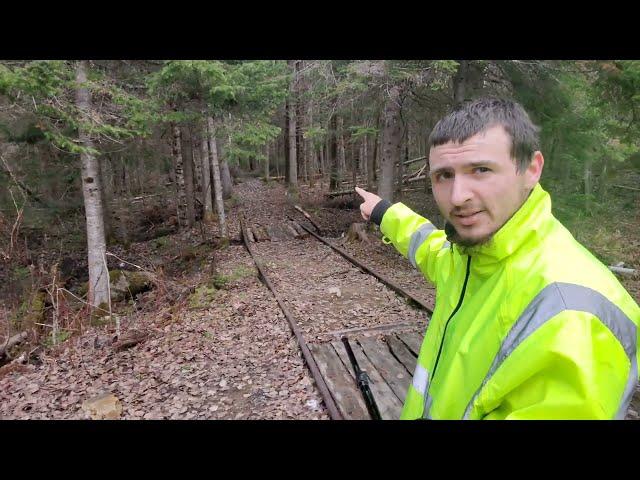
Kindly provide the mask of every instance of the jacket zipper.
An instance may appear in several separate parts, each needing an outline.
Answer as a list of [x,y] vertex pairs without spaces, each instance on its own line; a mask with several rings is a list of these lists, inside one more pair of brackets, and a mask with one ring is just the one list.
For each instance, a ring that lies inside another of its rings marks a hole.
[[460,297],[458,303],[449,317],[446,323],[436,359],[431,377],[431,381],[429,383],[429,387],[425,398],[428,398],[430,389],[434,379],[439,360],[443,347],[446,336],[446,332],[450,321],[459,309],[463,301],[470,272],[470,268],[471,256],[468,256],[465,278],[462,289]]

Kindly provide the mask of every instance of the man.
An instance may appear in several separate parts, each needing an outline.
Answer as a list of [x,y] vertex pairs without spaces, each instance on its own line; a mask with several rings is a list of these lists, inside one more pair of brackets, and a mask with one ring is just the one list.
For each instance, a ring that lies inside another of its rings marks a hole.
[[395,204],[356,187],[365,202],[360,206],[363,217],[380,225],[381,233],[437,287],[435,310],[430,320],[401,416],[402,419],[623,419],[638,381],[637,345],[640,308],[608,269],[574,239],[551,212],[551,199],[538,182],[545,162],[538,148],[538,130],[520,105],[510,100],[485,98],[465,104],[438,122],[431,133],[429,163],[433,194],[446,223],[443,231],[401,203]]

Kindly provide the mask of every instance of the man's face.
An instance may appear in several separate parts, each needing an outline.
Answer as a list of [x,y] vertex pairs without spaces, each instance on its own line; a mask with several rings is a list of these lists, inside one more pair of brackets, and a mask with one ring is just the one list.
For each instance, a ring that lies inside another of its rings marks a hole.
[[529,168],[519,174],[516,171],[516,161],[510,156],[511,140],[502,126],[494,126],[468,139],[461,144],[450,142],[446,144],[431,148],[429,159],[433,194],[442,214],[458,233],[452,239],[463,246],[471,246],[481,244],[489,240],[523,204],[528,194],[540,177],[543,161],[541,153],[536,152]]

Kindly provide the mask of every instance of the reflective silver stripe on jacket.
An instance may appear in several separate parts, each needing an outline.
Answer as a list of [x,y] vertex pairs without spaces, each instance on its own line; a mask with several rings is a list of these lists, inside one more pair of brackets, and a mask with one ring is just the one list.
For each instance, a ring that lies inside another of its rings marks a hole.
[[426,369],[419,364],[416,364],[416,366],[413,377],[412,384],[415,389],[422,395],[425,396],[428,384],[428,373]]
[[407,256],[413,266],[417,268],[417,265],[415,257],[417,250],[422,244],[425,240],[436,228],[432,223],[426,222],[419,227],[411,236]]
[[631,362],[631,368],[623,396],[616,417],[623,419],[631,399],[637,380],[637,354],[636,349],[637,327],[623,311],[599,292],[584,286],[566,283],[552,283],[543,289],[531,302],[511,328],[480,387],[473,396],[467,407],[463,418],[468,419],[475,401],[481,390],[508,356],[517,347],[541,326],[564,310],[572,310],[590,313],[599,318],[603,324],[607,326],[623,347]]
[[423,404],[424,405],[423,412],[423,418],[429,418],[428,413],[431,405],[432,399],[428,394],[429,379],[428,378],[428,371],[423,367],[417,363],[413,379],[413,385],[416,390],[424,397]]

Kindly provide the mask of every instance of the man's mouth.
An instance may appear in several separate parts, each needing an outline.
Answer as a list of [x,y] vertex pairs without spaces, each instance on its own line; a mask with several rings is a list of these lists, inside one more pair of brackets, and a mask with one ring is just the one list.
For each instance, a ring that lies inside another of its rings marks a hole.
[[476,223],[480,215],[484,211],[480,210],[473,212],[468,212],[457,214],[453,214],[453,216],[460,225],[466,226],[470,226]]

